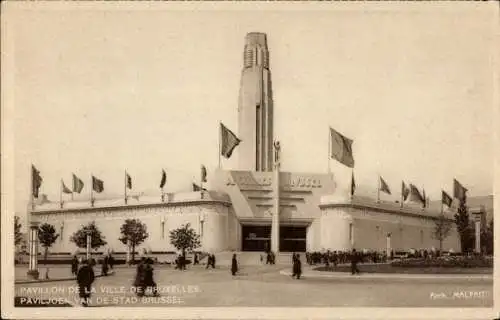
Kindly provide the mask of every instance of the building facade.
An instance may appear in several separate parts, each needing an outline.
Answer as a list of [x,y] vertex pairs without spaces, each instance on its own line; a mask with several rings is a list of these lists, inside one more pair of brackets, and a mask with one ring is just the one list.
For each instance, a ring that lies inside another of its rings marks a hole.
[[[136,199],[96,200],[94,207],[87,202],[49,203],[34,207],[30,219],[54,225],[60,236],[50,251],[61,253],[73,253],[78,249],[70,240],[72,234],[88,223],[94,221],[105,237],[108,245],[100,251],[109,250],[122,253],[129,249],[120,241],[120,228],[126,219],[138,219],[146,225],[149,236],[138,248],[153,252],[175,252],[169,240],[169,232],[188,223],[201,237],[201,250],[206,252],[237,251],[305,251],[367,249],[384,251],[389,244],[392,249],[399,250],[439,247],[439,241],[433,238],[433,231],[439,211],[428,210],[424,211],[420,208],[401,208],[399,204],[364,201],[357,197],[351,198],[349,187],[338,183],[333,173],[295,173],[279,171],[279,151],[275,153],[273,129],[274,110],[268,48],[266,35],[261,33],[249,33],[246,37],[238,108],[240,145],[236,148],[239,158],[239,170],[217,170],[211,177],[211,190],[207,191],[169,194],[163,201],[160,195],[152,197],[142,196]],[[444,242],[444,249],[460,250],[457,231],[453,227],[451,232]]]
[[[149,236],[137,249],[160,253],[177,251],[169,242],[169,232],[188,223],[201,236],[201,251],[212,252],[235,251],[265,251],[271,247],[271,221],[273,212],[272,175],[266,172],[236,171],[217,171],[214,176],[214,183],[222,191],[210,191],[168,194],[163,203],[160,196],[130,199],[126,205],[123,199],[109,200],[96,200],[94,208],[87,202],[67,202],[62,210],[57,203],[48,203],[38,207],[32,213],[32,219],[53,225],[61,236],[51,248],[52,253],[73,253],[77,251],[76,245],[70,241],[71,235],[87,223],[94,222],[105,237],[107,244],[98,251],[126,252],[127,248],[120,240],[120,228],[126,219],[138,219],[146,225]],[[439,212],[423,211],[417,208],[401,208],[398,204],[369,202],[350,198],[346,189],[337,188],[333,174],[303,174],[282,172],[280,179],[280,198],[279,247],[281,252],[364,249],[383,251],[387,249],[387,237],[390,233],[390,247],[395,250],[439,248],[439,241],[432,236]],[[457,229],[453,227],[450,234],[443,243],[443,249],[460,251]]]

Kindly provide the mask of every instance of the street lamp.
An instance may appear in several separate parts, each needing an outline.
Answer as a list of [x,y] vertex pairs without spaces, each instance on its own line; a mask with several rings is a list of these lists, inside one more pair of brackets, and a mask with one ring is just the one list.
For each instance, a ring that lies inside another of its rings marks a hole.
[[389,231],[386,236],[386,251],[387,259],[390,259],[391,253],[391,234]]
[[86,258],[89,262],[90,261],[91,255],[91,241],[92,231],[90,230],[86,230]]
[[477,211],[473,211],[472,214],[474,216],[475,228],[475,253],[481,253],[480,240],[481,221],[484,213],[484,208],[482,205],[481,208]]
[[32,279],[39,279],[38,260],[38,235],[39,221],[31,221],[30,225],[29,242],[29,268],[27,272],[28,277]]

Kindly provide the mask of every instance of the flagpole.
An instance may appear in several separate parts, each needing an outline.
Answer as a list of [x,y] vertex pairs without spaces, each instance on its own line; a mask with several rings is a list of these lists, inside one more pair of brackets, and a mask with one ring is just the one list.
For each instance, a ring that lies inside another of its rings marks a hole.
[[[161,201],[164,202],[164,186],[162,186],[160,187],[161,191]],[[162,168],[162,179],[163,181],[163,176],[164,168]]]
[[223,122],[219,121],[219,126],[218,143],[218,168],[221,169],[221,151],[222,129],[222,123]]
[[[441,215],[445,214],[444,213],[443,200],[442,198],[441,203]],[[441,197],[443,198],[443,196]]]
[[127,196],[127,172],[125,169],[124,184],[124,197],[125,203],[126,205],[128,201]]
[[62,183],[63,185],[63,181],[61,178],[60,191],[60,206],[61,210],[63,207],[63,203],[62,194],[63,188]]
[[34,198],[33,189],[34,185],[33,184],[33,165],[31,162],[30,172],[29,177],[30,175],[30,194],[31,204],[32,212],[35,208]]
[[91,207],[94,207],[93,192],[93,186],[94,188],[93,181],[93,177],[91,173],[91,181],[90,186],[91,184],[90,191],[90,197]]
[[331,173],[330,156],[331,158],[331,137],[330,126],[328,129],[328,134],[329,138],[328,143],[328,153],[327,157],[328,161],[328,173]]
[[351,201],[352,203],[354,192],[355,192],[354,185],[354,169],[352,169],[351,176]]
[[380,174],[377,176],[379,176],[377,195],[377,203],[380,203],[380,193],[381,181]]
[[405,190],[404,189],[404,182],[402,182],[401,189],[401,208],[405,207],[404,206],[403,204],[404,202],[404,194],[403,194]]

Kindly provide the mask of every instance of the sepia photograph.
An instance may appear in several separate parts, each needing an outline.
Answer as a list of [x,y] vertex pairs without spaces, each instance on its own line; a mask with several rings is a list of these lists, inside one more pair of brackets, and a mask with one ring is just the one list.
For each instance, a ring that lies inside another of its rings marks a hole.
[[345,312],[360,318],[423,317],[457,318],[474,315],[494,319],[494,233],[495,139],[498,111],[498,8],[487,3],[323,3],[207,3],[125,2],[3,2],[2,7],[2,301],[2,318],[133,317],[220,318],[333,318]]

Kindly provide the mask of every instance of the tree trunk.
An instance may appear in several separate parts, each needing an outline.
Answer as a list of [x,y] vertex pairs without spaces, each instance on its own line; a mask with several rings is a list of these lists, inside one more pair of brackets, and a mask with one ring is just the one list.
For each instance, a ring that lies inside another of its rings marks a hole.
[[44,259],[46,265],[47,263],[48,249],[48,247],[44,247]]
[[132,243],[132,248],[131,259],[132,263],[135,262],[135,244]]
[[442,253],[443,243],[443,239],[444,238],[440,237],[439,242],[439,250],[440,254]]

